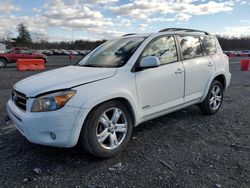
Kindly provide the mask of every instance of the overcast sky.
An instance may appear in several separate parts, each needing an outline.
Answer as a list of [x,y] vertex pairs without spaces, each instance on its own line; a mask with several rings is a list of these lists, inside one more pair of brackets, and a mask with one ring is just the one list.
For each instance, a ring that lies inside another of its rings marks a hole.
[[17,24],[22,22],[26,24],[30,31],[43,33],[48,36],[50,41],[54,41],[84,39],[89,39],[93,40],[100,39],[107,39],[119,36],[126,33],[131,33],[154,32],[167,27],[181,27],[205,30],[214,33],[232,35],[250,35],[250,0],[216,0],[212,1],[206,0],[1,0],[0,5],[0,36],[9,30],[15,33]]

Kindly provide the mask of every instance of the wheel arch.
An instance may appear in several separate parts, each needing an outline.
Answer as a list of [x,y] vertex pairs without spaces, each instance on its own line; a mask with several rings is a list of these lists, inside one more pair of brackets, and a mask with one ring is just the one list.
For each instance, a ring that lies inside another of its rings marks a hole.
[[8,58],[4,57],[5,56],[0,56],[0,59],[3,59],[7,61],[7,64],[9,62]]
[[73,146],[77,144],[79,140],[81,131],[88,117],[91,113],[94,110],[100,105],[106,102],[110,101],[117,100],[122,102],[127,106],[132,118],[133,124],[133,126],[136,126],[138,123],[138,116],[136,110],[137,109],[134,109],[133,105],[129,99],[125,97],[119,96],[120,97],[115,97],[104,100],[98,103],[92,103],[92,105],[91,107],[87,109],[88,108],[82,109],[82,110],[79,115],[80,116],[82,117],[82,120],[79,120],[79,124],[78,122],[75,128],[74,128],[72,133],[72,137],[70,138],[71,142],[70,146]]
[[137,122],[137,119],[135,110],[130,100],[124,97],[113,97],[115,98],[110,98],[103,101],[95,104],[96,105],[92,105],[92,106],[88,112],[88,113],[84,121],[85,123],[85,121],[91,112],[97,108],[99,106],[107,102],[114,101],[118,101],[124,104],[128,109],[131,115],[133,123],[133,126],[135,126]]
[[[224,75],[222,74],[220,74],[216,76],[213,80],[217,80],[218,81],[222,84],[223,88],[224,91],[226,88],[226,79]],[[210,83],[210,85],[211,85],[211,84]]]
[[213,81],[216,80],[221,82],[223,86],[223,90],[225,90],[227,85],[226,81],[226,77],[224,73],[223,72],[219,72],[216,74],[211,76],[209,80],[206,88],[202,98],[201,101],[203,101],[206,97],[210,87]]

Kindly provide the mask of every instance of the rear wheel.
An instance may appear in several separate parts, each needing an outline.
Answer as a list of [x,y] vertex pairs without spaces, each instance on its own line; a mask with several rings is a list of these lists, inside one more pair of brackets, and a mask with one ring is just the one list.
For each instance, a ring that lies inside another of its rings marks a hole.
[[45,64],[47,64],[47,59],[43,58],[41,59],[43,59]]
[[214,80],[211,85],[207,95],[203,102],[200,105],[199,103],[199,107],[203,114],[210,115],[215,114],[220,108],[222,104],[223,98],[223,87],[220,81]]
[[6,59],[2,58],[0,58],[0,68],[6,67],[8,62],[7,61]]
[[80,141],[84,148],[93,155],[99,157],[106,158],[111,157],[125,149],[130,139],[132,132],[132,121],[130,113],[126,106],[122,103],[118,101],[110,101],[100,105],[93,110],[87,118],[85,123],[82,129]]

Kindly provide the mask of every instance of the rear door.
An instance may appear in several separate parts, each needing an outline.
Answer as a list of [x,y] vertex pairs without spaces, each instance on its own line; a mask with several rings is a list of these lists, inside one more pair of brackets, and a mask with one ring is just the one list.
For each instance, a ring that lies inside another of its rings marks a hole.
[[139,104],[139,107],[141,111],[141,115],[143,119],[155,114],[162,112],[165,110],[178,105],[183,104],[184,100],[184,68],[182,62],[178,61],[177,52],[175,41],[173,36],[165,36],[154,40],[147,46],[142,54],[142,58],[149,56],[157,56],[160,62],[160,66],[156,68],[151,68],[136,72],[136,81]]
[[179,36],[178,38],[182,54],[183,62],[185,69],[185,102],[190,102],[198,100],[203,96],[205,90],[208,83],[209,78],[210,78],[215,70],[215,67],[213,59],[209,56],[202,45],[201,40],[198,36]]

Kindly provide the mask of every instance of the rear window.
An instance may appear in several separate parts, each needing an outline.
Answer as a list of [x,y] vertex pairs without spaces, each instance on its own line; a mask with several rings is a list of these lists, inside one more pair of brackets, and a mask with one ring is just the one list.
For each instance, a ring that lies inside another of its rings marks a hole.
[[31,53],[31,51],[27,49],[21,49],[20,53],[23,54],[27,54]]
[[199,57],[203,56],[203,50],[201,46],[200,39],[198,37],[192,36],[180,36],[179,38],[181,49],[183,56],[184,59],[189,59],[197,57]]
[[216,44],[214,39],[210,37],[204,36],[201,37],[203,45],[209,55],[212,55],[216,53]]

